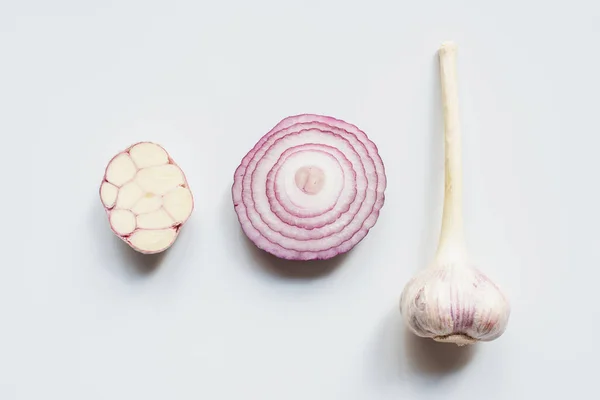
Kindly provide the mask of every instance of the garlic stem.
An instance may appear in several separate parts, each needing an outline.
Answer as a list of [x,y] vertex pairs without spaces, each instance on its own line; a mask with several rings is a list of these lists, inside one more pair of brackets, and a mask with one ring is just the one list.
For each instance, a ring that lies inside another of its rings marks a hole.
[[456,57],[456,45],[452,42],[444,42],[439,50],[440,74],[445,136],[445,185],[442,223],[436,257],[437,262],[450,263],[463,260],[466,255],[463,223],[462,202],[462,167],[461,134],[458,104],[457,74]]
[[456,57],[456,46],[452,43],[446,42],[440,47],[439,56],[445,130],[445,190],[441,232],[434,262],[428,267],[418,273],[405,285],[400,298],[400,309],[405,322],[411,331],[418,336],[431,338],[438,342],[453,343],[461,346],[480,341],[491,341],[501,336],[506,329],[510,313],[510,304],[503,292],[470,261],[466,250],[463,227],[462,210],[462,180],[461,143],[458,108]]

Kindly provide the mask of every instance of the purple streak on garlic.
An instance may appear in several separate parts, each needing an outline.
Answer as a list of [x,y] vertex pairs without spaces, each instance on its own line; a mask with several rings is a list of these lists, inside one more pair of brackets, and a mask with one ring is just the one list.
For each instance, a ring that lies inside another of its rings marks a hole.
[[431,338],[437,341],[465,345],[480,341],[491,341],[501,336],[507,327],[510,311],[510,305],[505,295],[490,279],[472,265],[466,250],[463,228],[462,207],[462,174],[461,135],[458,114],[458,97],[456,71],[456,46],[450,42],[442,44],[439,52],[445,132],[445,188],[442,226],[437,250],[433,263],[410,280],[405,286],[400,299],[400,309],[404,319],[410,330],[418,336]]
[[413,278],[406,286],[401,297],[401,311],[411,331],[420,337],[429,337],[442,342],[452,342],[458,344],[468,344],[477,341],[490,341],[499,337],[505,330],[510,312],[507,300],[498,287],[480,272],[467,264],[456,263],[443,265],[432,265]]

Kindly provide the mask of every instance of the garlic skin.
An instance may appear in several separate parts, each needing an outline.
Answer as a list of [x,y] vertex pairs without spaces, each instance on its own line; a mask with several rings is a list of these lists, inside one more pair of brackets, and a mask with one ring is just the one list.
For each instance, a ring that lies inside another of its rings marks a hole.
[[502,335],[506,329],[510,314],[510,306],[506,297],[498,287],[469,261],[468,253],[466,249],[462,205],[462,165],[461,132],[458,105],[458,93],[456,59],[456,45],[452,42],[444,42],[439,50],[441,91],[444,119],[445,172],[444,201],[440,236],[434,261],[429,267],[415,275],[405,286],[400,297],[400,308],[404,321],[412,332],[418,336],[431,338],[439,342],[454,343],[460,346],[480,341],[491,341]]
[[447,342],[464,345],[480,341],[490,341],[496,339],[503,334],[507,327],[510,314],[510,305],[505,295],[492,281],[477,269],[468,265],[452,264],[441,265],[436,262],[412,278],[406,285],[401,295],[400,308],[405,323],[415,335],[433,339],[440,342]]

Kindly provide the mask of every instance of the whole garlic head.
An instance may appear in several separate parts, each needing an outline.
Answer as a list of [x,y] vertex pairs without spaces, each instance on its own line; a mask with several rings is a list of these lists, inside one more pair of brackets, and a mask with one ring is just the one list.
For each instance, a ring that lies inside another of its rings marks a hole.
[[444,192],[444,203],[441,229],[437,251],[433,264],[415,275],[405,286],[400,297],[400,307],[404,320],[411,331],[418,336],[431,338],[437,341],[464,345],[480,341],[491,341],[502,335],[507,327],[510,311],[510,306],[506,297],[495,284],[470,263],[465,243],[462,209],[462,165],[461,134],[458,106],[456,55],[456,45],[452,42],[444,42],[440,48],[439,53],[442,103],[444,116],[445,177]]
[[507,327],[510,314],[510,306],[506,297],[498,287],[480,271],[470,266],[457,264],[442,265],[435,263],[430,267],[425,269],[412,278],[406,285],[401,295],[400,302],[401,313],[409,329],[418,336],[431,338],[440,342],[447,342],[463,345],[481,341],[491,341],[502,335]]

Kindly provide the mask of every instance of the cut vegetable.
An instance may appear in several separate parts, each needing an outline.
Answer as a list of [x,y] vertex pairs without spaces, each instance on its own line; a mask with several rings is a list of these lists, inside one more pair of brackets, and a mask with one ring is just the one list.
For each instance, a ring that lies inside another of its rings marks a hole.
[[193,210],[193,197],[183,172],[174,162],[160,145],[148,142],[141,142],[133,145],[115,156],[108,164],[100,189],[100,197],[108,215],[110,225],[114,233],[138,252],[146,254],[160,253],[170,247],[174,242],[182,225],[186,222]]
[[383,206],[386,181],[385,169],[375,144],[360,130],[355,126],[331,117],[309,114],[285,118],[263,137],[244,158],[235,172],[232,194],[235,209],[243,231],[256,246],[280,258],[295,260],[327,259],[348,251],[361,241],[375,224]]

